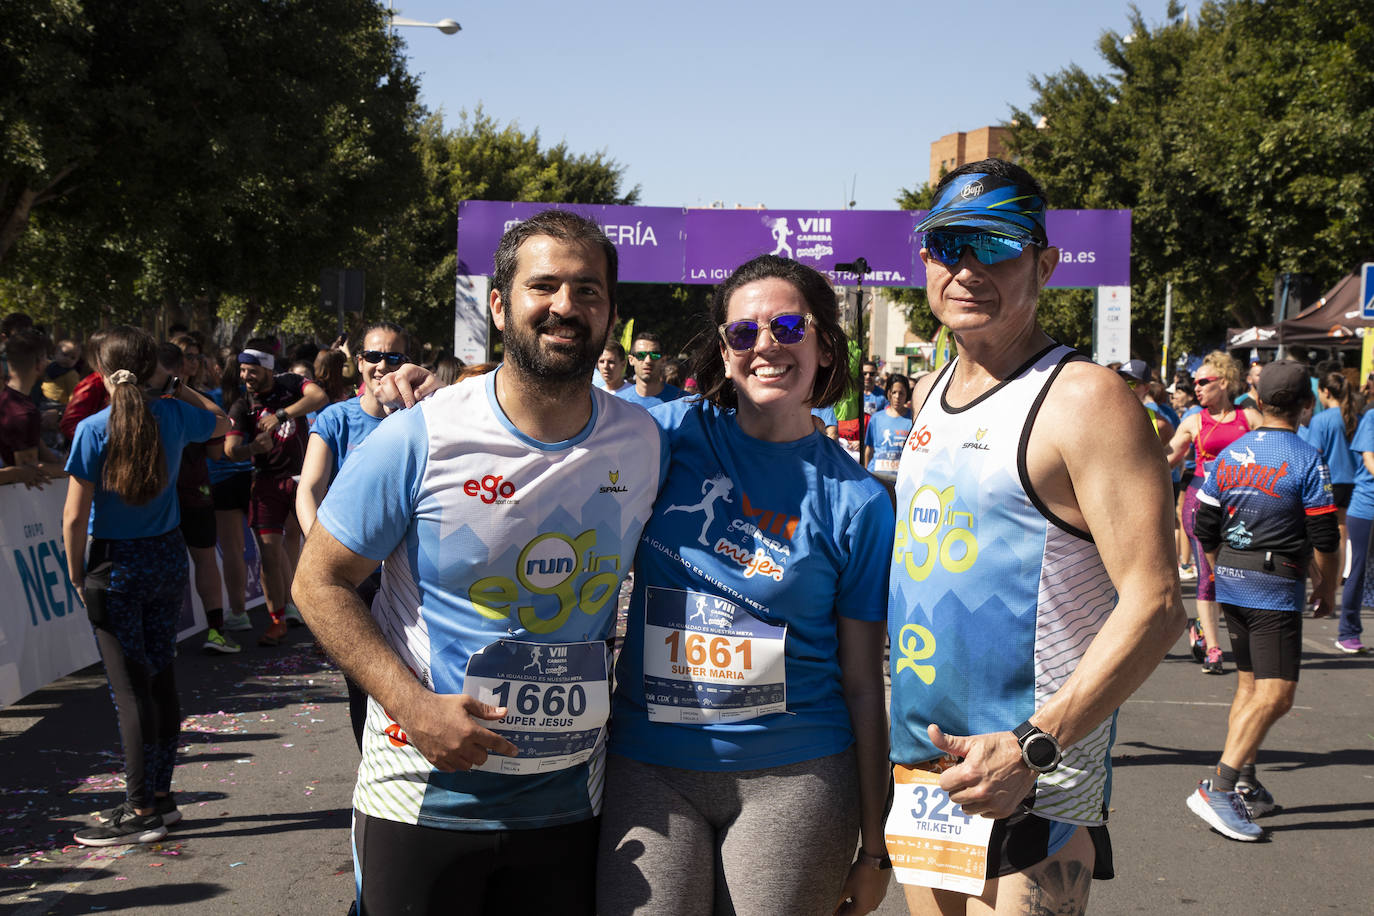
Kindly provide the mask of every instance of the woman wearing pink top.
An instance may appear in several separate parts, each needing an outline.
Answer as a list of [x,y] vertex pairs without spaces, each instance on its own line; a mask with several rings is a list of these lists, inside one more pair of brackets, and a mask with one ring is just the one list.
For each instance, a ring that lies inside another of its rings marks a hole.
[[1180,464],[1190,447],[1196,451],[1197,471],[1184,494],[1183,513],[1184,529],[1192,544],[1197,566],[1197,604],[1200,624],[1205,643],[1203,671],[1210,674],[1224,674],[1218,630],[1219,607],[1215,599],[1215,586],[1212,569],[1194,534],[1194,522],[1198,506],[1197,495],[1221,452],[1251,429],[1260,426],[1261,416],[1257,409],[1235,407],[1232,399],[1242,386],[1240,366],[1224,351],[1213,351],[1204,358],[1203,364],[1194,377],[1196,397],[1203,410],[1182,420],[1169,446],[1170,465]]

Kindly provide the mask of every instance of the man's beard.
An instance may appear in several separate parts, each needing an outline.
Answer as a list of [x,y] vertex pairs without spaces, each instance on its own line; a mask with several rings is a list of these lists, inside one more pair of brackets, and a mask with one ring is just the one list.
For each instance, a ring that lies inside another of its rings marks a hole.
[[[526,328],[513,321],[508,323],[503,335],[505,351],[513,366],[523,374],[547,382],[558,384],[581,380],[589,382],[604,348],[605,336],[597,338],[585,323],[549,315],[537,327]],[[561,345],[545,344],[538,335],[566,326],[580,332],[581,336],[569,339]]]

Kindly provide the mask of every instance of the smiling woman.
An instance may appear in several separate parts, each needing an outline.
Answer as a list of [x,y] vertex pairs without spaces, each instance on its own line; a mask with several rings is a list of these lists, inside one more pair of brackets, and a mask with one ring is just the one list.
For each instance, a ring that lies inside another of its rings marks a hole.
[[[827,915],[848,898],[858,914],[876,908],[888,883],[882,825],[887,775],[882,658],[886,568],[895,523],[887,493],[837,443],[814,431],[809,408],[831,405],[849,389],[834,291],[816,270],[769,255],[744,264],[716,291],[692,369],[704,396],[678,400],[650,409],[672,449],[668,472],[635,560],[635,589],[625,645],[618,662],[598,875],[598,910],[607,916],[632,912],[710,913],[729,900],[735,910]],[[861,837],[863,855],[851,858]]]

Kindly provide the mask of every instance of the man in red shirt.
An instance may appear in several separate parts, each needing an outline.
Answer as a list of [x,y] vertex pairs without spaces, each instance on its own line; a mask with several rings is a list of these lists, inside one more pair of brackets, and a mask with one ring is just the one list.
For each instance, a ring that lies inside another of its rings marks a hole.
[[70,442],[74,438],[75,428],[81,420],[103,409],[109,402],[109,396],[99,372],[98,360],[100,347],[105,332],[99,331],[89,337],[86,349],[92,371],[77,383],[59,421],[59,428],[66,441]]
[[29,328],[12,332],[4,342],[4,354],[8,377],[0,393],[0,462],[9,467],[22,465],[39,467],[44,476],[62,476],[61,457],[42,444],[41,437],[41,414],[30,394],[38,382],[47,356],[47,339],[40,331]]
[[287,605],[293,572],[284,539],[295,518],[296,477],[301,473],[309,433],[306,414],[322,409],[329,402],[325,391],[312,381],[291,373],[275,374],[275,358],[268,350],[271,341],[254,339],[237,358],[248,397],[237,400],[230,411],[231,428],[225,439],[225,454],[234,461],[253,460],[254,466],[248,521],[258,538],[262,567],[262,586],[272,623],[259,639],[259,645],[276,646],[287,633],[288,618],[299,623],[299,613]]

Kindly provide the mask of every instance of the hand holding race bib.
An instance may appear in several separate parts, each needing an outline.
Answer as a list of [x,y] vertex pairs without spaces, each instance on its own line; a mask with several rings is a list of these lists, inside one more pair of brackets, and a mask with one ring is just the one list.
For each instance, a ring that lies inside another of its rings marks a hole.
[[446,772],[465,771],[485,763],[490,753],[513,757],[519,753],[515,745],[483,725],[482,721],[498,721],[507,715],[507,708],[491,706],[465,694],[451,695],[431,694],[416,715],[411,717],[405,731],[392,736],[392,740],[410,744],[438,769]]
[[936,724],[928,727],[929,738],[937,748],[955,758],[962,758],[961,763],[944,771],[940,777],[940,786],[966,813],[991,818],[1004,818],[1015,812],[1018,806],[1032,791],[1036,776],[1023,762],[1018,742],[1010,731],[971,736],[945,735]]

